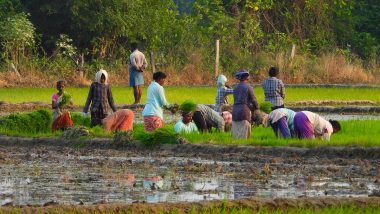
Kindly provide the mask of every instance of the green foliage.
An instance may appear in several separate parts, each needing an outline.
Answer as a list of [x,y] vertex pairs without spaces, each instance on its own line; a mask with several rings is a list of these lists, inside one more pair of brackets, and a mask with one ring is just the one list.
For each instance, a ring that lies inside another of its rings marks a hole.
[[[64,56],[69,56],[74,64],[78,63],[78,54],[85,54],[86,63],[85,68],[92,71],[99,67],[109,66],[114,70],[124,70],[130,42],[139,42],[147,54],[153,50],[158,67],[175,67],[179,72],[189,64],[197,71],[212,71],[215,57],[215,39],[219,39],[221,44],[220,69],[227,73],[232,73],[241,68],[254,69],[255,71],[269,65],[260,66],[255,61],[259,52],[275,55],[281,52],[288,53],[292,44],[297,44],[297,53],[317,55],[338,49],[346,50],[348,46],[351,52],[365,60],[376,59],[379,55],[380,34],[378,29],[380,3],[376,0],[339,0],[333,1],[323,0],[289,1],[258,0],[254,1],[194,0],[190,1],[178,0],[136,0],[132,1],[118,0],[99,1],[87,0],[62,1],[58,0],[45,1],[37,0],[22,1],[18,0],[0,1],[0,39],[2,43],[3,58],[18,62],[20,57],[28,54],[29,49],[40,50],[41,56],[34,52],[34,58],[48,58],[48,63],[37,60],[33,61],[40,63],[30,70],[40,70],[66,76],[72,68],[57,49],[61,50]],[[11,39],[17,39],[16,43]],[[35,31],[38,35],[36,39]]]
[[28,20],[28,16],[24,13],[17,14],[3,19],[4,20],[0,20],[0,41],[4,51],[3,56],[7,60],[12,60],[15,65],[19,62],[20,57],[25,57],[28,50],[34,47],[35,41],[35,29],[32,23]]
[[264,112],[268,114],[271,112],[271,108],[272,106],[270,102],[264,102],[259,104],[259,109]]
[[186,100],[180,105],[179,110],[185,113],[187,113],[192,112],[196,110],[196,105],[193,101],[189,100]]
[[50,111],[46,109],[41,109],[34,112],[28,113],[23,114],[23,113],[14,114],[4,117],[0,119],[0,128],[1,132],[9,132],[32,133],[44,133],[51,132],[52,115]]
[[145,146],[151,146],[165,144],[176,144],[177,140],[178,134],[175,133],[173,127],[167,126],[166,127],[158,129],[152,132],[145,132],[140,130],[135,130],[135,135],[137,140],[140,140],[141,144]]

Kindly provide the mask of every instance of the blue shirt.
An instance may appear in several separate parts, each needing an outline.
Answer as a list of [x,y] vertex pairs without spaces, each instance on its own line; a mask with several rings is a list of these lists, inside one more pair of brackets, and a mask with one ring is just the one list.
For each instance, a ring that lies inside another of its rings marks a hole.
[[161,85],[154,81],[152,81],[148,88],[147,95],[147,100],[146,104],[142,113],[143,116],[157,116],[163,119],[163,108],[164,106],[168,106],[169,104],[166,100],[164,92],[164,88]]
[[187,133],[198,132],[198,129],[194,122],[192,120],[190,123],[186,124],[185,125],[181,119],[180,121],[179,121],[175,124],[174,129],[176,133]]

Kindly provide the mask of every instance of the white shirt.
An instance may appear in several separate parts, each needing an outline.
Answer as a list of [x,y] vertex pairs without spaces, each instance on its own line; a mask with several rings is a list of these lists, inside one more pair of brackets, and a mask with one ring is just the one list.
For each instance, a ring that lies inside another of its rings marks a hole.
[[324,141],[329,141],[330,139],[331,134],[333,133],[333,129],[331,123],[323,118],[317,114],[309,111],[302,111],[308,118],[312,125],[314,130],[314,133],[315,137],[322,137]]
[[164,90],[164,89],[161,85],[154,81],[152,81],[148,88],[147,95],[147,100],[146,104],[142,113],[143,116],[159,116],[162,120],[163,118],[163,107],[169,105],[165,97]]
[[130,55],[130,65],[134,67],[135,69],[140,70],[141,68],[145,69],[147,66],[147,61],[144,54],[137,49]]

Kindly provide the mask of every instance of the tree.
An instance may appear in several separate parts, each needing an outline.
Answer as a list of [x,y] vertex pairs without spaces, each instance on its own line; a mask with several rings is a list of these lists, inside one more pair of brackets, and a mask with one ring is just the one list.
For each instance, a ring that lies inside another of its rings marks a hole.
[[0,22],[0,39],[2,47],[4,51],[2,56],[7,60],[11,60],[13,64],[17,67],[18,64],[21,57],[26,57],[28,52],[35,44],[35,29],[32,23],[28,20],[28,16],[24,13],[20,13],[7,18]]

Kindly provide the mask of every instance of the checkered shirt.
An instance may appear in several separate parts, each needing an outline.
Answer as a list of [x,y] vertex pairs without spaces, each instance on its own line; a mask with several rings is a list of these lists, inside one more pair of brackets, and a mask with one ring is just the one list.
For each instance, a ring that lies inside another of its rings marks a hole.
[[264,81],[263,86],[265,97],[265,101],[271,102],[272,106],[274,107],[278,106],[282,106],[284,103],[285,94],[285,90],[283,82],[275,77],[269,77]]
[[220,112],[221,105],[228,104],[228,102],[227,95],[232,94],[233,94],[233,90],[231,87],[231,89],[224,86],[223,87],[219,87],[217,91],[216,102],[214,111]]
[[107,113],[109,108],[108,105],[111,107],[114,112],[116,111],[116,107],[113,98],[110,86],[107,84],[102,84],[95,82],[94,81],[91,85],[87,99],[83,112],[87,113],[91,102],[91,106],[90,110],[92,111],[96,111],[100,106],[103,111],[103,113]]

